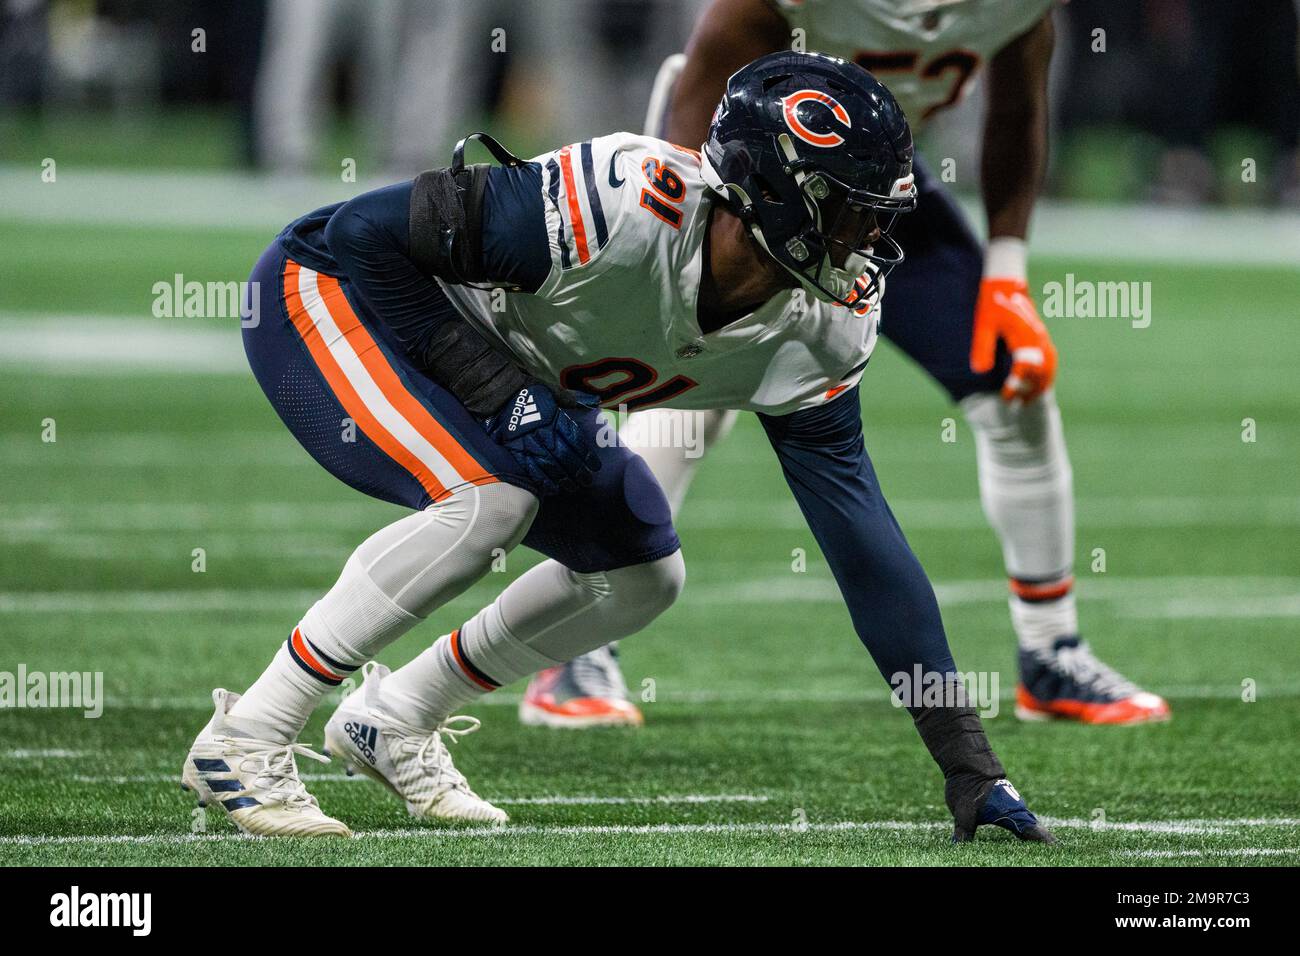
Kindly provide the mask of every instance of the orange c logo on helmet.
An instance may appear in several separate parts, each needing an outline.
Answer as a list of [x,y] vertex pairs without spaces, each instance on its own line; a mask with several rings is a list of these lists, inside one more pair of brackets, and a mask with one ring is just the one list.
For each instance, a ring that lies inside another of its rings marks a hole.
[[797,108],[800,104],[811,101],[820,103],[829,108],[834,118],[847,128],[851,128],[851,119],[844,107],[834,98],[828,94],[814,89],[803,89],[782,98],[784,120],[789,129],[802,140],[817,147],[828,148],[842,144],[846,140],[837,133],[817,133],[807,127],[798,116]]

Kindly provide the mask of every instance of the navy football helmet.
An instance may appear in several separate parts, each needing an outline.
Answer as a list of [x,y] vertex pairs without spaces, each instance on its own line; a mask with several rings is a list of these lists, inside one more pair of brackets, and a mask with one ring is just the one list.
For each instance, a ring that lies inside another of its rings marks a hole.
[[818,299],[859,309],[879,299],[887,273],[903,259],[903,250],[888,234],[897,214],[912,211],[917,200],[912,171],[913,143],[907,120],[891,93],[867,71],[848,61],[820,54],[781,52],[763,56],[731,75],[702,150],[703,177],[747,226],[758,243]]

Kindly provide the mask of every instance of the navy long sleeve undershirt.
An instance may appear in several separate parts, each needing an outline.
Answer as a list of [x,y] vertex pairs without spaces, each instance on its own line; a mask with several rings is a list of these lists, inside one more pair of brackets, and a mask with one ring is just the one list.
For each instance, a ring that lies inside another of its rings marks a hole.
[[926,672],[946,674],[955,670],[933,589],[886,502],[866,450],[861,427],[859,389],[855,387],[827,404],[780,417],[758,416],[781,463],[786,478],[843,594],[857,633],[887,682],[896,672],[910,673],[918,662]]
[[[409,257],[409,210],[412,185],[410,181],[367,192],[335,208],[324,227],[323,236],[328,252],[354,289],[383,321],[403,350],[419,364],[434,332],[442,322],[457,315],[435,282],[421,274]],[[494,281],[516,285],[534,292],[547,277],[551,264],[542,197],[540,165],[534,163],[490,169],[483,202],[483,249],[485,269]]]

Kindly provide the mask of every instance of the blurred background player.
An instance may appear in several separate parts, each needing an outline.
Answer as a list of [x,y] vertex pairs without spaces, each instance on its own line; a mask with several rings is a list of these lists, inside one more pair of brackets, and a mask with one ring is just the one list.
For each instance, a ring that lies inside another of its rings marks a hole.
[[[1026,238],[1036,196],[1046,174],[1048,141],[1048,79],[1054,36],[1050,0],[713,0],[695,29],[661,121],[665,139],[695,145],[706,137],[714,103],[728,76],[756,56],[795,45],[856,61],[887,84],[916,126],[960,100],[977,71],[987,70],[988,89],[979,177],[990,237],[986,248],[927,164],[917,160],[918,212],[900,222],[898,237],[907,257],[891,276],[882,333],[920,365],[958,404],[975,435],[981,498],[987,517],[1000,538],[1009,583],[1011,620],[1019,643],[1016,713],[1024,719],[1066,718],[1094,724],[1127,724],[1169,718],[1169,705],[1101,662],[1081,638],[1073,588],[1074,532],[1072,473],[1054,392],[1057,352],[1028,292]],[[535,677],[519,707],[524,722],[573,727],[641,723],[641,715],[628,698],[613,651],[604,649]],[[672,433],[672,411],[650,409],[633,414],[624,430],[629,443],[645,456],[677,511],[701,457],[671,443],[641,442],[641,437]],[[735,412],[702,412],[706,446],[724,437],[735,421]],[[666,63],[663,86],[674,67]]]
[[[409,175],[444,160],[463,124],[449,118],[453,111],[490,117],[490,128],[541,150],[562,130],[573,141],[594,132],[634,128],[644,113],[656,68],[666,55],[682,49],[708,0],[476,0],[471,4],[452,0],[238,0],[14,0],[0,7],[0,162],[16,163],[76,141],[90,164],[150,169],[250,166],[277,173],[305,169],[337,175],[339,155],[357,158],[359,178],[373,174],[374,164]],[[1073,0],[1054,11],[1059,43],[1052,76],[1053,164],[1046,192],[1057,199],[1126,203],[1153,198],[1169,202],[1300,206],[1296,143],[1300,80],[1297,76],[1296,0],[1227,5],[1214,0]],[[969,95],[922,125],[929,155],[957,158],[959,170],[975,157],[983,87],[976,81]],[[433,115],[421,97],[450,75],[458,95],[444,99],[448,114]],[[1240,156],[1258,158],[1258,187],[1242,188]],[[950,186],[960,195],[974,188],[975,177],[962,175]],[[291,115],[267,99],[277,96],[300,109]]]
[[[260,163],[278,172],[300,174],[310,169],[319,150],[334,89],[330,79],[339,60],[352,57],[359,65],[350,93],[379,163],[394,170],[421,169],[462,124],[456,106],[463,100],[443,94],[472,69],[470,31],[474,22],[471,5],[455,0],[270,0],[267,6],[262,65],[256,79],[254,121]],[[429,109],[435,101],[446,108]]]

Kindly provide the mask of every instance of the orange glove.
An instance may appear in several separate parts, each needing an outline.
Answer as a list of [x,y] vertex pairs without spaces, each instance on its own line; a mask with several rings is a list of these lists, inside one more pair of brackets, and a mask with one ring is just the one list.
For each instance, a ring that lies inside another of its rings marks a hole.
[[1028,403],[1052,386],[1058,363],[1057,352],[1029,294],[1026,280],[1016,278],[987,276],[982,280],[976,306],[970,360],[971,369],[977,373],[988,373],[994,366],[998,339],[1004,340],[1012,356],[1012,368],[1001,389],[1001,397],[1007,401],[1019,399]]

